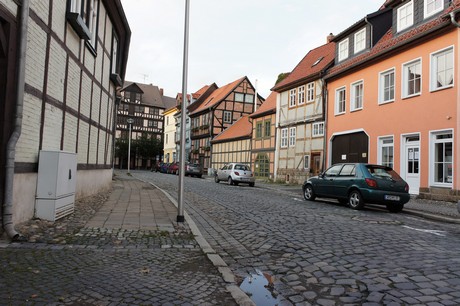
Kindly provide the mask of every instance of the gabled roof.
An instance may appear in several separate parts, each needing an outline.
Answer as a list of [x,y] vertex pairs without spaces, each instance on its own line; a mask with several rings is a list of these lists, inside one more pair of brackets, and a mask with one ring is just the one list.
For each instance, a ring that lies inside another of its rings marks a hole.
[[204,86],[199,90],[200,94],[199,98],[188,106],[187,110],[189,114],[193,113],[196,109],[200,107],[201,104],[205,101],[207,97],[213,93],[214,91],[218,89],[218,87],[214,82],[213,84]]
[[125,81],[124,86],[120,91],[131,92],[138,92],[142,93],[142,104],[145,105],[153,106],[166,109],[170,108],[176,104],[175,98],[170,97],[162,95],[162,89],[160,89],[156,86],[151,84],[144,84],[135,82]]
[[250,120],[248,115],[246,115],[241,117],[231,126],[226,129],[214,138],[210,143],[216,143],[229,141],[250,138],[252,135],[252,124]]
[[334,62],[335,56],[335,42],[330,42],[326,44],[314,49],[310,50],[305,56],[287,77],[282,81],[274,86],[271,90],[279,92],[290,88],[295,87],[300,83],[309,80],[313,78],[318,78],[320,73],[330,66]]
[[269,114],[276,113],[276,101],[277,93],[273,91],[272,91],[265,101],[254,113],[250,115],[250,118],[256,118],[264,116]]
[[[191,114],[199,113],[200,112],[204,110],[209,109],[214,106],[221,102],[223,100],[247,77],[245,76],[226,85],[213,91],[209,96],[205,98],[202,102]],[[196,102],[192,104],[192,105],[196,103]]]
[[206,85],[204,86],[194,93],[192,95],[193,98],[196,99],[200,98],[207,90],[210,86],[208,85]]
[[[427,22],[413,28],[404,33],[393,35],[393,29],[388,30],[386,34],[382,37],[370,51],[362,54],[336,65],[329,69],[325,78],[330,79],[344,72],[376,59],[400,48],[408,47],[410,43],[443,28],[448,27],[451,23],[449,13],[460,8],[460,0],[453,0],[450,6],[445,11],[435,18]],[[393,1],[387,1],[386,4],[389,5]]]

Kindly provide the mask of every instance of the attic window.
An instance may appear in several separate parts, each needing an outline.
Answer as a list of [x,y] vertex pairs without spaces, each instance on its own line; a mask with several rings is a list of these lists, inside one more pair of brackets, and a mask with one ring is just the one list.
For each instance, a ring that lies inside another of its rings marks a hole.
[[320,63],[324,57],[321,57],[317,59],[312,65],[312,67],[313,67]]

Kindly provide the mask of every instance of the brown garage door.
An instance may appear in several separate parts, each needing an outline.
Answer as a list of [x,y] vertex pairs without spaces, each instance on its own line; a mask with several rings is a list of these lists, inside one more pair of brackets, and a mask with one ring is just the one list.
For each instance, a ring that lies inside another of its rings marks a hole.
[[367,135],[363,132],[349,134],[336,136],[332,139],[332,147],[331,145],[332,155],[332,164],[346,162],[359,162],[368,163],[368,146],[369,140]]

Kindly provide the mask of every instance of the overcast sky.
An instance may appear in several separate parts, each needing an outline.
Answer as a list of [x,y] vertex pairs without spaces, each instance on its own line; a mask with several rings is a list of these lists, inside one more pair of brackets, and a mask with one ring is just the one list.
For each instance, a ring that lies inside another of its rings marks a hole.
[[[251,0],[190,0],[190,17],[188,93],[195,92],[203,86],[214,82],[220,87],[244,76],[248,76],[254,86],[257,80],[259,94],[266,98],[279,73],[292,71],[308,51],[326,43],[326,38],[329,33],[338,34],[367,15],[379,9],[384,0]],[[175,97],[177,93],[182,92],[182,80],[185,4],[185,0],[121,0],[132,32],[126,80],[157,85],[165,90],[165,95]]]

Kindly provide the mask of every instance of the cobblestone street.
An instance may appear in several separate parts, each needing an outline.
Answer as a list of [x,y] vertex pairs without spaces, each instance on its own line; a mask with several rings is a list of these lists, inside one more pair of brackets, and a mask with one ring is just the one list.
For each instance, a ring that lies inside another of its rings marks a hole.
[[[355,211],[334,202],[306,202],[299,196],[256,187],[229,186],[225,183],[216,184],[211,180],[188,179],[186,187],[187,210],[211,245],[237,275],[241,278],[247,277],[257,269],[273,276],[275,293],[286,305],[379,305],[383,304],[404,305],[456,305],[460,303],[460,230],[457,224],[434,222],[405,214],[392,214],[384,210],[369,208],[362,211]],[[140,173],[136,175],[150,181],[174,195],[176,177],[150,173]]]
[[[203,253],[189,229],[187,223],[180,226],[169,221],[176,218],[174,207],[159,190],[137,180],[124,176],[122,180],[115,180],[112,193],[84,199],[76,203],[75,213],[54,223],[40,220],[33,220],[19,227],[21,232],[30,238],[28,243],[10,243],[0,241],[0,305],[235,305],[234,300],[226,288],[226,284],[218,271]],[[121,220],[118,226],[97,227],[99,212],[106,211],[105,220]],[[148,222],[154,221],[150,228],[140,225],[147,224],[140,217],[152,214]],[[121,211],[115,207],[125,206],[128,201],[132,203],[131,207],[125,209],[124,215],[117,215]],[[149,204],[159,200],[166,204],[149,209]],[[137,225],[133,222],[136,218],[132,217],[137,208]]]

